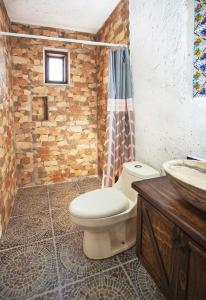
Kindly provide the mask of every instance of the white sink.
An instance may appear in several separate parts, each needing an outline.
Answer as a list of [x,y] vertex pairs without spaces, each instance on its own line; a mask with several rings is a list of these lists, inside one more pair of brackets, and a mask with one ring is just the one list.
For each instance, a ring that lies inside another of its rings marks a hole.
[[184,160],[174,160],[163,163],[163,167],[169,179],[173,185],[181,195],[185,201],[187,201],[194,206],[205,212],[206,212],[206,161]]

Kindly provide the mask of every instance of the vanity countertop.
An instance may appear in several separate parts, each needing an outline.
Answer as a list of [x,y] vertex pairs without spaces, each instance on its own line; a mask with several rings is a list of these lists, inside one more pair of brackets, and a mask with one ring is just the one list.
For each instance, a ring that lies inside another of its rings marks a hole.
[[184,200],[178,193],[172,185],[166,176],[157,178],[135,182],[133,182],[132,187],[142,196],[154,207],[156,208],[169,219],[191,236],[197,243],[206,249],[206,213],[203,212],[197,209]]

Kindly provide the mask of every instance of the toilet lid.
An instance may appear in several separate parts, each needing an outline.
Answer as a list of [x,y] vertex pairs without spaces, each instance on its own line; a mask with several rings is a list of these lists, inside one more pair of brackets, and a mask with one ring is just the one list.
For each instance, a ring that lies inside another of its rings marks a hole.
[[70,205],[69,209],[71,214],[80,218],[102,218],[107,217],[121,213],[129,208],[129,200],[122,192],[115,188],[104,188],[102,189],[98,189],[81,195],[73,200]]

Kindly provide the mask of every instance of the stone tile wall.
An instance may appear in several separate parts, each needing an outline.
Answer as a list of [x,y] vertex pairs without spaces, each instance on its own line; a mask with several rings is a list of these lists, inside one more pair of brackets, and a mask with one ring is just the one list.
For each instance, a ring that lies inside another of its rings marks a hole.
[[[10,212],[16,192],[16,178],[19,187],[29,185],[38,185],[61,181],[74,177],[96,174],[98,165],[98,174],[102,175],[104,159],[105,123],[107,95],[107,81],[108,49],[90,46],[85,46],[48,41],[28,39],[5,38],[0,38],[0,169],[0,225],[0,232],[6,228]],[[128,0],[122,0],[103,26],[96,35],[43,27],[25,25],[14,23],[11,26],[13,32],[67,37],[79,39],[94,40],[117,43],[129,43],[129,33]],[[61,49],[68,50],[70,54],[70,84],[66,86],[44,85],[43,80],[43,48]],[[0,31],[9,31],[10,23],[2,0],[0,0]],[[47,96],[48,106],[48,120],[43,121],[34,114],[42,113],[42,106],[41,99]],[[36,104],[31,100],[37,99]]]
[[46,96],[41,96],[43,97],[36,96],[38,97],[32,97],[32,105],[31,110],[32,108],[32,121],[44,121],[48,120],[48,97]]
[[[81,45],[39,40],[12,38],[13,88],[13,104],[12,99],[11,76],[11,65],[8,40],[1,38],[0,50],[3,55],[1,61],[1,67],[2,78],[6,78],[1,83],[1,93],[0,112],[3,116],[0,121],[2,134],[1,139],[2,148],[0,154],[0,159],[3,166],[0,171],[1,177],[0,183],[4,192],[1,197],[2,211],[9,211],[15,191],[15,176],[14,131],[14,127],[16,132],[16,150],[17,178],[18,186],[46,184],[51,182],[64,181],[72,177],[96,174],[98,164],[98,174],[102,175],[104,159],[105,121],[106,113],[108,49]],[[67,37],[79,39],[86,39],[117,43],[128,43],[129,36],[128,27],[129,20],[128,15],[128,0],[122,0],[103,26],[96,35],[56,29],[12,23],[11,30],[14,32]],[[70,56],[70,84],[66,86],[44,85],[43,80],[43,52],[44,48],[69,50]],[[46,95],[48,100],[48,120],[42,121],[32,114],[32,107],[35,108],[31,101],[36,97],[45,97]],[[8,30],[9,22],[1,0],[1,30]],[[15,126],[13,127],[12,111],[13,105],[15,110]],[[13,187],[8,189],[8,184]],[[9,208],[3,208],[6,204]],[[9,217],[4,215],[5,220]]]
[[[98,114],[98,175],[102,176],[104,164],[104,148],[106,128],[105,127],[106,114],[107,102],[107,89],[108,67],[108,55],[109,49],[100,47],[97,50],[97,69],[98,87],[97,92]],[[122,0],[106,21],[102,27],[98,32],[96,36],[96,40],[106,42],[128,44],[129,42],[129,0]]]
[[[11,67],[10,44],[10,39],[4,37],[0,37],[0,235],[1,237],[1,232],[5,230],[9,218],[10,212],[16,192],[15,160],[15,153],[14,138],[15,134],[14,129],[14,115],[13,108],[12,85]],[[2,0],[0,0],[0,31],[9,31],[10,26],[10,22],[5,9],[4,4]]]
[[[17,176],[18,186],[33,185],[37,185],[60,181],[65,181],[69,178],[73,177],[96,174],[97,170],[97,96],[96,47],[84,46],[77,44],[62,43],[44,40],[22,39],[12,38],[12,45],[13,75],[13,88],[15,111],[16,141],[17,169]],[[70,55],[70,85],[45,85],[43,82],[43,52],[44,48],[65,49],[69,51]],[[35,26],[24,25],[12,23],[12,32],[52,36],[65,37],[79,39],[93,40],[94,36],[89,34]],[[34,115],[32,120],[32,99],[36,96],[48,96],[48,121],[35,121]]]

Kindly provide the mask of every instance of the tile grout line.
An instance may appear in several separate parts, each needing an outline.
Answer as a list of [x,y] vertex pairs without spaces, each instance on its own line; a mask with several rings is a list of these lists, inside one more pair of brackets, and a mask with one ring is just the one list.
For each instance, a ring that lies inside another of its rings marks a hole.
[[60,296],[60,300],[62,299],[62,296],[60,290],[61,283],[60,282],[60,277],[59,266],[57,256],[57,250],[55,236],[53,223],[52,212],[50,198],[50,193],[47,185],[47,189],[49,204],[49,211],[51,224],[52,234],[53,243],[55,256],[56,264],[56,269],[58,280],[58,287]]
[[[117,255],[116,260],[117,264],[113,267],[102,270],[99,271],[91,275],[82,278],[67,284],[61,284],[60,268],[60,264],[58,262],[57,240],[58,236],[65,236],[68,234],[66,233],[56,236],[54,228],[55,228],[52,214],[53,210],[57,210],[55,209],[57,208],[52,208],[52,202],[50,196],[52,192],[50,192],[48,184],[47,186],[45,196],[47,195],[48,203],[48,209],[44,210],[48,213],[48,217],[50,221],[51,231],[51,237],[28,243],[31,245],[39,243],[46,241],[53,241],[54,253],[54,260],[56,263],[56,272],[58,283],[58,285],[54,288],[50,290],[47,290],[39,294],[34,295],[28,298],[26,298],[31,300],[38,296],[43,296],[49,293],[58,291],[61,300],[63,296],[61,292],[63,288],[77,284],[85,281],[96,276],[101,276],[99,275],[104,274],[110,271],[118,268],[122,269],[128,280],[131,285],[132,289],[134,289],[136,295],[139,296],[131,280],[129,275],[124,267],[127,263],[128,264],[133,261],[137,260],[137,258],[136,257],[124,262],[121,262],[120,258]],[[22,247],[27,246],[27,244],[21,244],[23,245],[18,245],[13,247],[0,250],[0,252],[11,250]],[[81,189],[81,184],[75,181],[75,185],[78,191],[82,190]],[[18,217],[20,216],[15,216]]]
[[28,242],[27,243],[18,245],[11,247],[3,249],[0,249],[0,253],[3,252],[10,251],[8,250],[13,250],[23,247],[31,246],[36,244],[41,243],[52,240],[52,237],[47,237],[49,238],[45,238],[40,240]]
[[138,260],[138,258],[134,258],[127,261],[123,262],[119,262],[122,264],[120,265],[125,265],[136,260]]
[[[7,251],[11,251],[17,249],[19,249],[23,247],[35,245],[39,243],[46,242],[46,241],[50,241],[52,239],[52,235],[51,237],[43,237],[43,238],[32,241],[28,241],[25,243],[18,244],[13,246],[9,246],[5,248],[1,249],[0,248],[0,253],[3,253]],[[49,206],[48,209],[46,209],[42,212],[37,211],[33,213],[25,214],[11,215],[10,220],[14,219],[18,219],[19,218],[33,216],[38,215],[42,213],[45,214],[46,217],[48,213],[48,217],[51,223],[49,209]],[[48,205],[49,205],[48,191],[46,189],[46,192],[39,194],[35,194],[31,196],[44,196],[46,197],[48,201]],[[46,215],[45,213],[46,211]]]
[[[40,195],[45,195],[45,199],[46,197],[48,201],[48,208],[43,211],[48,213],[48,219],[50,220],[51,232],[51,237],[31,242],[28,244],[31,245],[41,243],[45,241],[53,241],[54,253],[54,261],[56,261],[56,271],[58,283],[57,287],[50,290],[46,290],[46,291],[39,294],[34,295],[26,299],[32,299],[40,295],[46,295],[47,293],[54,292],[58,291],[59,293],[60,298],[62,298],[62,296],[61,291],[63,287],[70,286],[78,283],[79,282],[83,282],[90,278],[92,278],[108,272],[111,270],[119,268],[123,269],[126,274],[128,273],[124,270],[123,265],[125,265],[137,259],[138,258],[134,258],[124,262],[121,262],[120,258],[117,255],[116,260],[116,265],[110,268],[107,268],[103,270],[101,270],[91,275],[82,278],[67,284],[61,284],[60,271],[60,265],[58,262],[57,239],[58,237],[64,235],[62,236],[67,235],[67,233],[61,234],[63,235],[56,236],[54,228],[55,228],[52,214],[53,210],[59,209],[61,208],[52,208],[52,201],[50,197],[52,193],[49,188],[49,186],[47,186],[46,191],[45,193]],[[9,248],[7,248],[0,250],[0,252],[11,250],[27,246],[27,244],[21,244],[23,245],[19,245]],[[80,182],[74,182],[78,192],[82,189]],[[13,216],[14,218],[20,216]]]
[[[31,216],[32,216],[40,214],[42,212],[36,211],[38,212],[33,212],[32,214],[32,212],[28,214],[24,214],[14,215],[9,218],[11,219],[20,217]],[[48,211],[49,213],[49,208],[48,210],[46,209],[45,208],[44,212]]]
[[[23,247],[27,245],[33,245],[42,242],[51,240],[53,235],[56,237],[55,233],[54,235],[54,230],[53,230],[52,231],[52,236],[47,238],[39,239],[41,240],[31,241],[26,244],[24,243],[17,245],[9,247],[3,248],[5,249],[0,249],[0,253],[3,252],[5,252],[9,250],[14,250]],[[49,207],[43,211],[43,213],[48,212],[50,223],[51,221],[52,229],[53,229],[53,223],[52,215],[49,210],[53,211],[62,209],[60,207],[58,208],[52,208],[50,201],[50,195],[48,187],[47,186],[47,191],[44,193],[39,194],[42,196],[47,196],[48,203]],[[20,214],[18,215],[14,215],[9,219],[15,219],[28,216],[28,214]],[[39,215],[40,211],[39,213],[38,211],[33,213],[31,212],[29,215],[33,216],[38,215]],[[80,189],[77,183],[75,181],[75,185],[78,193],[79,193]],[[67,233],[62,234],[58,235],[59,236],[57,237],[66,235]],[[38,194],[34,195],[37,196],[38,196]]]
[[46,291],[39,294],[36,294],[32,296],[25,299],[26,300],[32,300],[37,298],[35,297],[41,297],[48,294],[48,293],[52,293],[58,291],[60,295],[60,290],[59,286],[49,291]]
[[[124,262],[123,263],[119,257],[117,257],[118,260],[121,265],[125,265],[126,264],[134,261],[137,260],[137,257],[133,258],[130,259]],[[117,255],[121,254],[121,252],[118,254]]]
[[110,268],[97,272],[93,274],[77,280],[73,281],[73,282],[62,285],[62,288],[76,284],[82,282],[86,280],[102,274],[117,268],[121,267],[121,264],[118,264]]
[[[136,287],[135,289],[135,286],[132,281],[126,270],[124,266],[127,264],[125,263],[121,265],[122,268],[127,278],[135,293],[138,297],[139,299],[140,295],[139,297]],[[136,258],[132,260],[129,262],[136,260]],[[127,263],[129,263],[128,261]]]
[[[10,222],[10,219],[17,217],[25,216],[27,214],[14,214],[15,204],[16,206],[16,201],[18,201],[18,198],[22,198],[21,199],[25,197],[25,196],[22,195],[17,193],[15,198],[14,201],[11,211],[10,217],[9,220]],[[39,193],[35,194],[30,195],[32,196],[46,196],[47,194],[47,192],[43,192],[45,193],[41,193],[37,194]],[[37,214],[35,213],[30,213],[33,214]]]
[[46,187],[48,189],[49,186],[52,186],[57,184],[61,184],[74,183],[72,182],[76,183],[78,181],[83,181],[86,179],[84,178],[89,179],[94,179],[92,178],[99,179],[101,182],[100,176],[97,175],[99,174],[95,174],[93,175],[79,176],[71,178],[69,180],[58,182],[52,182],[44,184],[41,184],[29,186],[23,186],[18,188],[18,190],[24,190],[39,187]]
[[[86,280],[94,277],[108,272],[117,268],[122,267],[123,267],[123,265],[127,264],[133,261],[137,260],[137,258],[135,258],[123,263],[121,263],[118,257],[119,264],[116,265],[112,267],[96,273],[85,277],[78,280],[74,281],[70,283],[67,283],[63,285],[61,285],[50,291],[49,292],[53,292],[58,291],[60,292],[61,289],[67,287],[80,283],[86,281]],[[31,299],[29,298],[31,300],[36,296],[41,296],[47,294],[48,292],[48,291],[34,296]],[[133,285],[132,283],[132,288],[135,289]],[[125,270],[122,268],[124,272],[125,274]],[[128,277],[126,273],[127,279]],[[129,282],[131,283],[130,279]],[[136,294],[136,289],[135,292]]]

